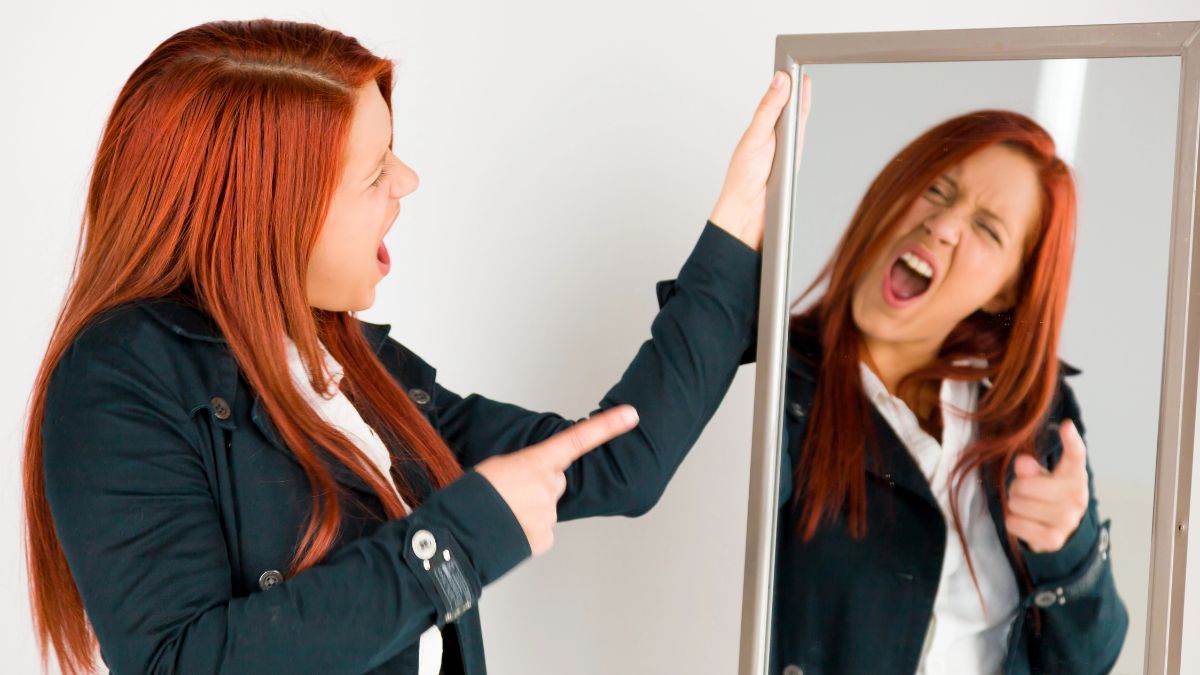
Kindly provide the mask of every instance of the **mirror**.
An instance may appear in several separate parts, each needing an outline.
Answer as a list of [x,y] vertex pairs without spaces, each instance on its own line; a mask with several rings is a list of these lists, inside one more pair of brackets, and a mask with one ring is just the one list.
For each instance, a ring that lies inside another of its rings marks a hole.
[[[1172,282],[1172,262],[1194,224],[1175,184],[1178,170],[1195,181],[1195,106],[1180,107],[1181,56],[1136,54],[1137,26],[986,31],[935,31],[902,35],[780,36],[781,63],[812,79],[812,105],[798,162],[778,167],[764,255],[764,336],[782,335],[780,349],[758,366],[779,388],[757,397],[754,475],[774,480],[751,487],[751,513],[742,655],[743,673],[924,672],[1061,672],[1071,664],[1100,673],[1178,672],[1178,628],[1167,621],[1183,601],[1181,589],[1154,600],[1181,546],[1173,525],[1187,479],[1176,472],[1183,440],[1159,432],[1180,421],[1179,402],[1171,394],[1184,361],[1172,352],[1186,286]],[[1098,29],[1125,30],[1126,42],[1089,57],[1087,46]],[[1016,59],[980,51],[966,33],[993,33]],[[1074,417],[1084,432],[1083,453],[1057,421]],[[797,112],[784,113],[781,148],[800,131]],[[942,363],[908,389],[897,387],[904,375]],[[1047,158],[1029,147],[1047,134],[1054,142]],[[950,477],[961,459],[964,478],[955,493]],[[1170,24],[1180,37],[1192,34],[1196,24]],[[772,505],[758,492],[764,486],[778,492]],[[1054,178],[1053,155],[1070,169]],[[1042,467],[1015,458],[1032,450]],[[1181,130],[1194,149],[1176,149]],[[956,497],[961,536],[950,505]],[[782,231],[770,237],[773,214]],[[1094,503],[1077,503],[1080,488]],[[1031,57],[1055,48],[1056,58]]]

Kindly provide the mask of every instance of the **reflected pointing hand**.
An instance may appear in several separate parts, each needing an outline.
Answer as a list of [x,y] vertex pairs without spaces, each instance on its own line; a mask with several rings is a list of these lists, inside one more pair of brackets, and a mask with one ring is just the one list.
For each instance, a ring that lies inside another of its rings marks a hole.
[[1013,460],[1016,477],[1010,485],[1005,523],[1008,531],[1021,539],[1035,553],[1059,551],[1077,528],[1086,511],[1090,498],[1086,465],[1086,447],[1072,420],[1066,419],[1060,425],[1059,430],[1063,443],[1063,453],[1053,472],[1047,471],[1033,456],[1021,455]]
[[553,530],[557,520],[557,502],[566,489],[565,471],[575,461],[591,450],[636,427],[640,419],[632,406],[623,404],[611,408],[579,422],[543,441],[512,453],[494,456],[476,465],[473,469],[488,479],[513,512],[524,531],[534,556],[549,550],[553,543]]

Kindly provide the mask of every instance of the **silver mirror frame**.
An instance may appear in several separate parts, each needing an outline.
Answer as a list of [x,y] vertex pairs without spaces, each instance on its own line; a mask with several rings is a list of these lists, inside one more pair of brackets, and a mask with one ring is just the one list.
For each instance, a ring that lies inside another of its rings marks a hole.
[[1197,162],[1200,131],[1200,21],[1184,22],[921,31],[777,35],[774,67],[792,75],[792,93],[776,127],[776,159],[769,178],[763,252],[739,667],[739,675],[766,675],[774,583],[774,555],[777,524],[788,303],[788,277],[797,158],[795,148],[801,75],[805,64],[830,64],[1165,56],[1180,56],[1180,82],[1164,344],[1157,453],[1144,673],[1180,675],[1185,574],[1193,456],[1196,442],[1197,382],[1200,369],[1200,311],[1191,300],[1200,298],[1200,239],[1196,235],[1200,178]]

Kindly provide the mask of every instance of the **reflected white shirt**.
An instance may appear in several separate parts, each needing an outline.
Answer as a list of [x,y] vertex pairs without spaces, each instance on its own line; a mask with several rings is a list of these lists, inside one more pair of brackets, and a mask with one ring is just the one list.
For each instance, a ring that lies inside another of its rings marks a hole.
[[[344,370],[323,345],[321,347],[327,370],[332,374],[328,399],[320,395],[311,384],[295,342],[285,335],[285,347],[293,381],[303,396],[321,417],[347,435],[378,468],[395,490],[395,484],[390,472],[391,456],[386,446],[371,427],[364,421],[357,410],[338,386]],[[419,647],[419,675],[436,675],[440,672],[443,643],[439,628],[435,624],[421,635]],[[412,509],[400,498],[407,513]]]
[[[891,426],[925,476],[945,518],[947,537],[944,558],[931,620],[916,673],[927,675],[947,673],[1001,673],[1007,652],[1007,641],[1019,600],[1016,580],[989,512],[977,469],[964,479],[958,503],[964,534],[987,609],[986,616],[975,589],[958,536],[954,529],[950,506],[949,475],[964,448],[974,440],[977,425],[953,410],[976,411],[978,390],[975,382],[943,379],[940,391],[943,414],[942,440],[940,444],[920,426],[917,417],[902,399],[892,395],[866,363],[860,362],[864,392]],[[985,366],[983,359],[965,359],[955,365]]]

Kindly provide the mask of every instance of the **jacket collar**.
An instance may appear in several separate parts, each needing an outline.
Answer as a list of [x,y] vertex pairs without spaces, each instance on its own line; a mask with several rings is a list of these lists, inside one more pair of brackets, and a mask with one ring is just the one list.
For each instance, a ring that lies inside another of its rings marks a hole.
[[[158,298],[138,301],[139,305],[177,334],[193,339],[217,343],[225,343],[226,339],[211,316],[187,299],[173,298]],[[356,319],[360,324],[365,337],[376,353],[380,352],[390,332],[391,324],[378,324]]]

